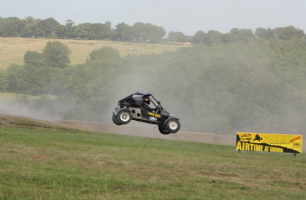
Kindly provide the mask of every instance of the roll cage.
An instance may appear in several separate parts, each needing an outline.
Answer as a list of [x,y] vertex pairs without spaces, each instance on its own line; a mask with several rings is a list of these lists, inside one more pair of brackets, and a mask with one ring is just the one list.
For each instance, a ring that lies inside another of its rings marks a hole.
[[[151,94],[150,93],[148,97],[158,111],[161,111],[162,107],[160,101],[159,101]],[[150,98],[151,97],[153,98]]]
[[126,97],[118,102],[118,106],[122,107],[127,106],[139,106],[143,105],[144,101],[142,100],[146,97],[149,98],[152,103],[159,112],[160,110],[161,112],[162,108],[160,101],[157,100],[152,94],[148,93],[141,93],[137,92],[137,93],[132,94]]

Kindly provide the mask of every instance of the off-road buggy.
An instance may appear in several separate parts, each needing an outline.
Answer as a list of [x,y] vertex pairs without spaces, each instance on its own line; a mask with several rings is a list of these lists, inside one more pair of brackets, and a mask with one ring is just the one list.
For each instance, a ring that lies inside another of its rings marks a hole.
[[[124,98],[118,102],[118,106],[113,113],[112,118],[113,122],[117,125],[121,125],[128,124],[131,120],[158,125],[159,131],[165,135],[178,132],[181,126],[179,119],[175,117],[164,109],[161,105],[161,103],[155,99],[153,95],[148,93],[146,94],[137,92],[128,96]],[[152,107],[149,105],[152,101]]]

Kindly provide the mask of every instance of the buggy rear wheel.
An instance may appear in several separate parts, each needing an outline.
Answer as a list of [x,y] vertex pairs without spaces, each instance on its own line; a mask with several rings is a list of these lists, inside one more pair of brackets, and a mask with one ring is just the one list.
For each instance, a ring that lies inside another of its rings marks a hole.
[[166,123],[165,128],[166,129],[171,133],[175,133],[179,131],[181,126],[179,120],[177,119],[171,119]]
[[166,135],[170,134],[170,130],[169,132],[168,130],[163,127],[165,126],[161,126],[159,125],[158,127],[161,134]]
[[114,124],[119,125],[123,125],[117,121],[116,115],[113,114],[112,116],[112,120]]
[[120,110],[117,114],[116,120],[117,118],[118,123],[123,124],[127,124],[131,121],[132,117],[132,116],[129,110],[125,109],[124,110]]

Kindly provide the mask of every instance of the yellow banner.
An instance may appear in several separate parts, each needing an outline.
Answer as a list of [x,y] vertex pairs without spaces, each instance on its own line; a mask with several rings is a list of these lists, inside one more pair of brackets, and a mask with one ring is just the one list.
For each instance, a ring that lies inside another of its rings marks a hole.
[[250,151],[273,152],[296,153],[302,153],[302,146],[303,136],[301,135],[293,135],[275,134],[257,133],[237,132],[236,139],[236,150],[243,151]]

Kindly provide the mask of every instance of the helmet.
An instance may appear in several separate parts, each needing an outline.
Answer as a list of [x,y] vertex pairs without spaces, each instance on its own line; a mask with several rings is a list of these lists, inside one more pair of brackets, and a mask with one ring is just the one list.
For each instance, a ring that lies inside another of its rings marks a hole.
[[144,102],[148,104],[149,106],[150,102],[150,99],[148,97],[144,97]]

